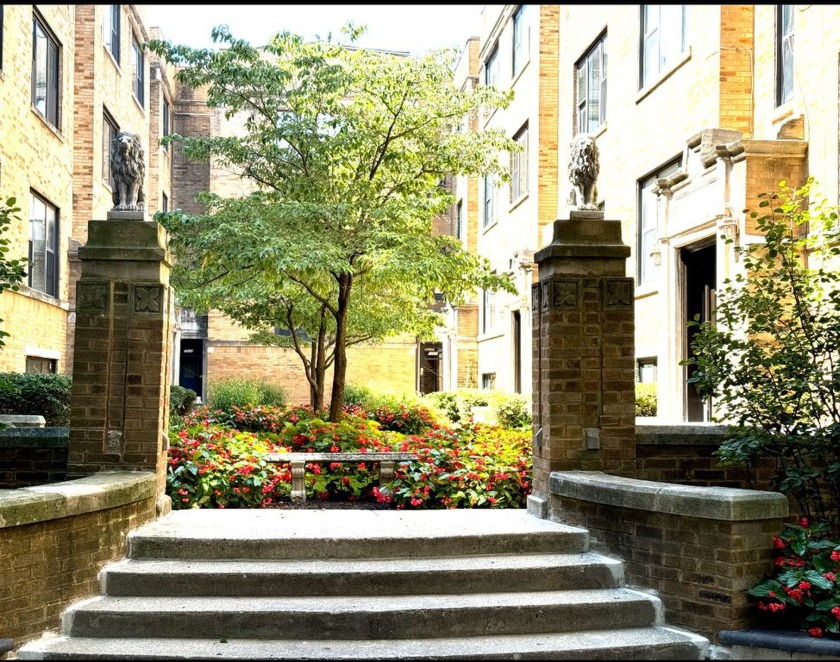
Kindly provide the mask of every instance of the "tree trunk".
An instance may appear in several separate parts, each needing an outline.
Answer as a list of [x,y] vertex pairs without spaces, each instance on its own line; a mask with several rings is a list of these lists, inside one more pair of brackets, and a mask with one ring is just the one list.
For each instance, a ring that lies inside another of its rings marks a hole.
[[333,381],[329,414],[330,421],[335,422],[340,421],[343,415],[343,404],[347,365],[346,354],[347,332],[347,315],[349,307],[350,295],[352,284],[352,274],[343,274],[338,277],[338,297],[336,309],[336,333],[334,350]]
[[325,319],[326,309],[322,306],[321,315],[321,321],[317,341],[313,346],[313,370],[314,380],[317,385],[317,396],[312,398],[312,404],[314,411],[318,411],[324,408],[325,377],[326,371],[326,362],[327,358],[326,353],[326,323]]

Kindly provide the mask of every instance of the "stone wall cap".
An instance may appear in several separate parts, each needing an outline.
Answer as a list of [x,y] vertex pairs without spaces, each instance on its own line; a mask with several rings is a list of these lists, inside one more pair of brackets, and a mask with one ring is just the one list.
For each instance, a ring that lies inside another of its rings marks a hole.
[[0,423],[6,423],[12,426],[22,428],[41,428],[45,427],[45,418],[40,415],[0,415]]
[[157,496],[157,482],[155,472],[104,471],[86,477],[53,484],[8,490],[0,490],[0,529],[82,514],[121,506]]
[[782,493],[732,488],[690,486],[650,481],[611,475],[600,472],[579,471],[551,472],[549,489],[552,494],[579,500],[626,508],[707,519],[730,521],[746,521],[785,518],[789,511],[788,500]]

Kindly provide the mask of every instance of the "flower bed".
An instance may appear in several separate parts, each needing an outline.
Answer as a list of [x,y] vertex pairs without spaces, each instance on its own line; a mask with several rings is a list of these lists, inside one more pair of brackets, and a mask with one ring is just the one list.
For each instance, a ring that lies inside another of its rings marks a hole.
[[307,497],[330,501],[372,501],[398,508],[524,507],[531,485],[531,440],[527,432],[477,424],[452,429],[437,423],[423,406],[379,407],[372,411],[350,404],[342,421],[335,423],[324,420],[323,412],[313,412],[310,407],[256,407],[224,411],[202,408],[186,416],[182,430],[171,432],[166,488],[176,508],[270,507],[274,503],[290,500],[291,476],[289,464],[265,462],[264,456],[269,453],[298,452],[352,452],[399,451],[416,453],[417,460],[396,466],[394,479],[380,488],[376,463],[354,462],[307,465],[306,485]]

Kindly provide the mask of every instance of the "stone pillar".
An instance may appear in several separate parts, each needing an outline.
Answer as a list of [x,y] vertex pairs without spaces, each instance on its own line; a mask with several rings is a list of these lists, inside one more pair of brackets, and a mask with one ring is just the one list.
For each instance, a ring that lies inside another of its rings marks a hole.
[[571,211],[569,219],[555,220],[552,242],[535,254],[539,279],[532,287],[534,476],[532,493],[528,505],[529,512],[541,517],[548,517],[549,474],[553,471],[590,470],[631,477],[635,476],[635,382],[634,281],[625,275],[630,248],[621,241],[621,221],[604,220],[600,211]]
[[76,290],[76,324],[68,456],[68,478],[84,476],[103,470],[127,470],[150,471],[156,474],[159,495],[159,512],[164,512],[169,501],[164,495],[165,488],[172,325],[171,314],[173,295],[169,282],[171,257],[166,248],[165,230],[158,223],[145,221],[144,211],[110,211],[107,220],[90,220],[88,228],[88,243],[78,249],[82,272]]

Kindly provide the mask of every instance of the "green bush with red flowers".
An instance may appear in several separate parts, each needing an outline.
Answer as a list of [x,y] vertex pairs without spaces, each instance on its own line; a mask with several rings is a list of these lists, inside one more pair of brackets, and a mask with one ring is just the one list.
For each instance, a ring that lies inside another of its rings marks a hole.
[[345,417],[338,423],[326,421],[324,412],[314,412],[308,407],[277,407],[265,405],[224,410],[200,408],[185,416],[180,430],[171,430],[167,486],[175,508],[265,507],[290,498],[290,464],[265,462],[264,456],[269,453],[296,452],[372,452],[393,450],[416,453],[417,460],[396,465],[394,479],[380,489],[378,462],[307,463],[305,483],[308,499],[387,502],[397,509],[477,507],[493,508],[524,507],[531,486],[531,436],[525,431],[485,425],[465,425],[456,431],[440,425],[425,406],[404,402],[394,406],[382,405],[370,409],[354,404],[345,405]]
[[773,538],[775,553],[775,576],[759,583],[749,590],[765,624],[775,628],[803,630],[813,637],[832,636],[840,635],[840,587],[836,581],[840,576],[840,540],[833,540],[828,537],[828,526],[823,523],[810,524],[806,518],[802,518],[798,524],[785,524],[780,535]]

